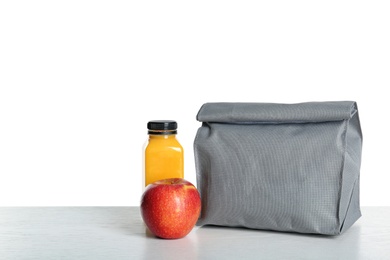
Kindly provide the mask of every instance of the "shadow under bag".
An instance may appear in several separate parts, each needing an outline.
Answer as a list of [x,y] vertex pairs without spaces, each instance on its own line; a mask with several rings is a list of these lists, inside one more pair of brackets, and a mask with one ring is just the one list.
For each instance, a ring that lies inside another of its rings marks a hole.
[[197,225],[216,225],[291,232],[337,235],[343,233],[361,216],[359,200],[359,183],[362,143],[362,135],[356,102],[350,101],[338,101],[334,102],[313,102],[293,104],[253,103],[205,103],[198,112],[197,118],[202,124],[196,135],[194,146],[197,186],[202,198],[202,211]]

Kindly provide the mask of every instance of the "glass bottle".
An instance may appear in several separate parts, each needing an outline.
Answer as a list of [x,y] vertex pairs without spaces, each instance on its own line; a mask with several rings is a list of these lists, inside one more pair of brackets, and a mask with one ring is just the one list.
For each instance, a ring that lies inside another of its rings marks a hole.
[[144,155],[145,160],[144,171],[145,186],[155,181],[170,178],[184,178],[184,153],[183,148],[176,137],[177,133],[177,122],[172,120],[155,120],[147,122],[148,134],[149,138],[145,148]]

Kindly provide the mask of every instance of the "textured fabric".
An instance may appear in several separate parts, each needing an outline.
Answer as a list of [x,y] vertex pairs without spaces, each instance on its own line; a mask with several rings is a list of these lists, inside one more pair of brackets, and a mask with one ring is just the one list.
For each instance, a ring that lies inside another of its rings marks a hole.
[[217,225],[292,232],[334,235],[344,232],[361,216],[359,202],[359,184],[362,138],[356,103],[351,101],[338,102],[314,102],[294,104],[248,103],[207,103],[202,106],[197,116],[202,125],[198,130],[194,143],[194,149],[197,179],[197,184],[202,200],[202,211],[197,225]]

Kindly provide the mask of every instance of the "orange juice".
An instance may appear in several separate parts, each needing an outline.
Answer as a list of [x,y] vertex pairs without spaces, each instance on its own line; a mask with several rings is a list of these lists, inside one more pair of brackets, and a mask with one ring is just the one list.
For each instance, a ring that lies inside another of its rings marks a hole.
[[148,131],[149,137],[147,145],[145,148],[145,186],[155,181],[170,178],[184,178],[184,153],[183,148],[176,138],[177,130],[177,122],[170,120],[157,120],[148,122]]

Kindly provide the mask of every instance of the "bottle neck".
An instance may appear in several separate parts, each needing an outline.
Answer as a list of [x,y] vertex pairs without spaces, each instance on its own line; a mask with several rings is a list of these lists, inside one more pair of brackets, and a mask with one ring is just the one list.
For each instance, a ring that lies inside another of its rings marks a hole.
[[148,135],[149,135],[149,139],[174,139],[176,138],[176,134],[154,134],[149,132]]
[[150,135],[175,135],[177,134],[177,130],[176,129],[174,130],[150,130],[149,128],[148,133]]

